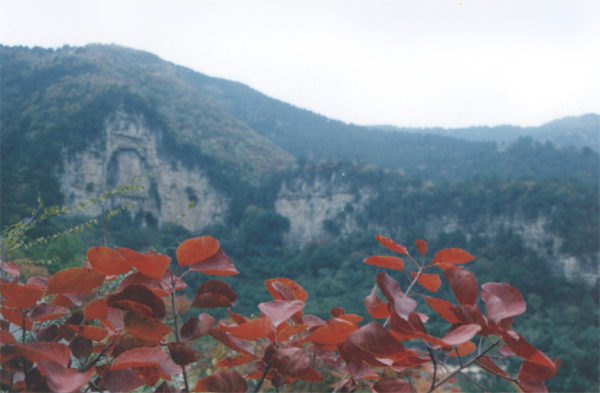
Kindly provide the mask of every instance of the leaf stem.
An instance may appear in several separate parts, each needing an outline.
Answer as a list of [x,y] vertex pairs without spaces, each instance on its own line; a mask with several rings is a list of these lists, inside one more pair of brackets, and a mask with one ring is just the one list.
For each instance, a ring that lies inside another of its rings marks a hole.
[[437,367],[437,363],[435,359],[432,351],[430,347],[428,346],[427,348],[429,352],[430,357],[433,364],[433,370],[432,383],[429,391],[433,391],[434,389],[436,379]]
[[[176,284],[175,278],[176,274],[171,274],[172,287],[171,298],[173,310],[173,313],[175,329],[176,338],[177,342],[181,342],[178,323],[178,316],[176,304],[175,300]],[[187,393],[190,392],[188,379],[186,371],[183,365],[181,367],[184,379],[185,387]],[[177,275],[180,272],[178,268]]]
[[[30,380],[29,380],[27,367],[26,360],[24,357],[22,363],[23,367],[24,377],[27,389],[28,391],[30,388]],[[25,311],[22,311],[22,338],[22,342],[25,343],[26,335],[26,320]]]
[[463,367],[453,371],[450,373],[437,383],[432,384],[431,388],[426,393],[431,393],[437,388],[450,379],[455,375],[475,362],[493,348],[503,341],[500,339],[497,341],[492,343],[492,345],[485,350],[479,355],[469,361],[470,362],[465,363]]
[[269,360],[269,362],[265,368],[265,370],[259,382],[254,391],[254,393],[257,393],[260,389],[269,370],[271,366],[271,362]]
[[468,375],[461,371],[457,374],[459,374],[466,378],[479,387],[483,392],[487,392],[486,391],[485,387],[480,384]]

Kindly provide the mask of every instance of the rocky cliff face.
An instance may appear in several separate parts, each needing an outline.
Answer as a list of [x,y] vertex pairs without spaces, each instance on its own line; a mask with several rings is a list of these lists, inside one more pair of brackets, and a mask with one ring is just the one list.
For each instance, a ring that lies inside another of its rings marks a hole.
[[149,130],[143,118],[118,112],[105,121],[105,134],[103,138],[86,150],[69,157],[65,155],[63,170],[59,175],[66,206],[78,201],[84,201],[101,193],[132,181],[135,176],[142,178],[143,191],[124,194],[111,200],[109,206],[92,205],[84,214],[100,215],[106,207],[112,208],[122,205],[136,205],[130,211],[140,220],[142,225],[165,225],[171,222],[179,215],[184,213],[190,201],[197,201],[196,206],[177,222],[191,231],[197,231],[209,224],[222,222],[227,211],[229,198],[218,192],[211,186],[205,173],[198,167],[188,168],[175,158],[160,150],[161,137],[159,133]]
[[[227,214],[230,198],[212,187],[204,171],[198,167],[188,168],[177,159],[162,150],[160,133],[149,130],[143,118],[118,112],[106,120],[105,134],[102,139],[86,150],[69,157],[65,154],[64,169],[59,175],[67,205],[96,196],[102,192],[130,182],[135,176],[142,177],[143,191],[121,195],[111,201],[109,206],[94,205],[83,213],[91,215],[100,215],[106,207],[113,208],[120,205],[135,205],[129,211],[144,225],[166,226],[185,210],[190,201],[197,202],[195,207],[177,222],[194,233],[211,224],[222,223]],[[382,228],[369,221],[364,208],[375,191],[366,185],[358,186],[346,180],[342,172],[308,178],[301,175],[283,181],[274,205],[276,212],[290,220],[290,231],[283,237],[288,245],[301,246],[311,241],[326,238],[342,238],[368,230],[372,230],[401,239],[410,236],[411,228],[403,228],[400,222],[397,228]],[[545,259],[557,274],[565,274],[570,280],[581,279],[592,284],[598,279],[597,263],[598,255],[577,258],[560,252],[563,239],[547,230],[548,216],[528,219],[518,213],[511,216],[480,217],[473,223],[466,223],[451,215],[424,218],[426,235],[434,239],[443,233],[462,232],[468,241],[473,235],[492,240],[501,228],[520,236],[525,246]]]
[[[275,206],[277,212],[290,220],[290,231],[284,236],[288,244],[299,245],[322,238],[330,237],[344,237],[363,231],[370,230],[399,239],[410,238],[411,228],[405,228],[400,224],[395,228],[383,228],[369,221],[364,214],[366,205],[375,190],[367,187],[359,188],[353,187],[339,175],[335,173],[329,176],[321,176],[308,180],[300,177],[284,181],[278,195]],[[424,226],[427,237],[436,238],[444,233],[462,232],[468,241],[474,236],[478,236],[487,241],[492,241],[501,229],[521,237],[524,246],[534,251],[545,260],[555,274],[563,274],[570,280],[580,280],[592,286],[598,279],[598,254],[576,257],[561,253],[561,247],[565,240],[548,230],[549,218],[542,215],[529,220],[522,214],[516,213],[512,215],[488,216],[480,217],[473,223],[464,222],[451,215],[440,217],[424,217]]]

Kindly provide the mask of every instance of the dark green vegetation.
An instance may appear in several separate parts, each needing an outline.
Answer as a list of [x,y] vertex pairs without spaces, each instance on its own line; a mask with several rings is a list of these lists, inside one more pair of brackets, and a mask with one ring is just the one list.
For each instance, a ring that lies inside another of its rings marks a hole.
[[[556,176],[575,176],[589,184],[598,184],[598,149],[574,148],[558,149],[552,142],[542,143],[531,138],[521,137],[527,133],[516,134],[515,143],[507,146],[500,146],[492,140],[479,141],[460,139],[448,135],[469,135],[471,130],[417,129],[399,129],[395,132],[382,130],[376,127],[363,127],[336,121],[270,98],[241,84],[207,76],[179,67],[179,71],[183,77],[204,94],[222,105],[229,113],[248,124],[257,132],[300,159],[318,162],[323,159],[336,161],[358,159],[384,168],[399,169],[408,175],[433,180],[447,180],[468,179],[476,175],[498,175],[501,179],[529,176],[544,178]],[[600,119],[595,115],[588,115],[581,117],[583,125],[571,119],[568,127],[576,125],[592,135],[590,145],[598,140]],[[551,125],[554,135],[560,135],[554,122],[538,128],[545,129]],[[501,136],[504,128],[489,130]],[[567,134],[572,128],[563,127],[563,134]]]
[[[469,266],[482,281],[505,281],[521,290],[529,305],[528,311],[515,322],[521,332],[550,356],[560,353],[564,365],[548,385],[555,391],[598,391],[599,366],[598,361],[598,287],[586,288],[554,274],[541,253],[527,248],[521,237],[507,230],[468,238],[461,230],[432,237],[425,224],[435,218],[452,215],[476,234],[486,219],[520,215],[526,218],[547,217],[546,231],[565,240],[558,252],[567,256],[581,256],[597,267],[599,246],[599,155],[593,148],[558,147],[526,137],[500,148],[496,142],[467,140],[418,132],[380,130],[344,124],[269,98],[241,84],[205,76],[165,62],[152,55],[115,46],[94,46],[47,50],[1,47],[1,92],[2,226],[24,216],[25,208],[36,207],[38,193],[48,205],[60,204],[62,199],[56,174],[61,168],[62,154],[71,154],[103,141],[104,119],[116,110],[143,115],[150,127],[161,133],[165,154],[174,155],[189,165],[198,164],[208,172],[212,185],[232,197],[227,224],[211,226],[199,234],[191,234],[183,228],[140,228],[140,222],[124,213],[108,221],[108,245],[173,254],[178,242],[196,235],[213,235],[220,240],[224,251],[234,260],[241,275],[227,280],[240,296],[236,309],[244,314],[259,313],[253,306],[269,299],[262,280],[280,275],[296,280],[310,293],[307,312],[325,316],[333,305],[346,307],[347,312],[366,315],[363,300],[374,284],[363,277],[372,277],[378,268],[361,263],[366,257],[387,252],[376,241],[368,226],[382,228],[381,233],[410,247],[417,238],[427,239],[430,259],[441,247],[461,247],[477,257]],[[300,177],[309,182],[319,176],[326,177],[342,172],[356,194],[364,185],[376,190],[359,221],[361,227],[354,236],[340,238],[343,215],[322,222],[329,236],[296,249],[285,245],[284,236],[291,223],[274,211],[274,203],[283,180]],[[44,247],[29,250],[26,256],[36,260],[57,258],[59,263],[46,266],[50,272],[80,264],[88,247],[102,244],[101,224],[93,230],[63,238]],[[51,234],[74,225],[79,221],[52,220],[28,234],[33,237]],[[574,118],[538,127],[558,135],[580,127]],[[432,318],[426,325],[432,332],[441,331],[442,321]],[[594,115],[582,117],[583,122],[594,122]],[[406,282],[399,274],[395,276],[403,286]]]

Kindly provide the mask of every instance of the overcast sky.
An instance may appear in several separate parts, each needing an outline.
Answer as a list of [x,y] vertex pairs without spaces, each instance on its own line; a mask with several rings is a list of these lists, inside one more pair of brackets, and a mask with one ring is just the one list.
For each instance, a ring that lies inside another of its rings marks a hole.
[[539,125],[557,118],[600,111],[600,1],[531,1],[428,1],[406,0],[332,1],[328,0],[274,1],[125,1],[59,1],[0,0],[0,40],[1,44],[50,47],[79,46],[91,43],[112,43],[151,52],[170,62],[188,67],[205,74],[242,82],[267,95],[347,123],[364,124],[388,124],[410,127],[459,127],[475,125]]

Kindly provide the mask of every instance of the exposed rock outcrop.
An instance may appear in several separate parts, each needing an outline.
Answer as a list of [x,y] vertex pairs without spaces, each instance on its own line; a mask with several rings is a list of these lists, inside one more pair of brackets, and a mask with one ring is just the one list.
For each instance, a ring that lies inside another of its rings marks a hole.
[[[160,133],[149,130],[142,117],[117,112],[106,121],[105,136],[84,151],[77,153],[70,157],[66,154],[62,172],[59,176],[66,206],[96,196],[100,193],[131,182],[136,176],[142,178],[143,191],[127,193],[111,199],[107,207],[112,208],[122,205],[136,205],[130,212],[140,219],[142,225],[166,225],[184,212],[191,201],[197,201],[196,205],[186,216],[179,219],[177,223],[192,231],[197,231],[209,224],[222,223],[228,208],[229,198],[216,190],[209,184],[209,179],[200,167],[187,168],[176,158],[160,152]],[[104,207],[99,205],[92,205],[84,214],[99,215]]]

